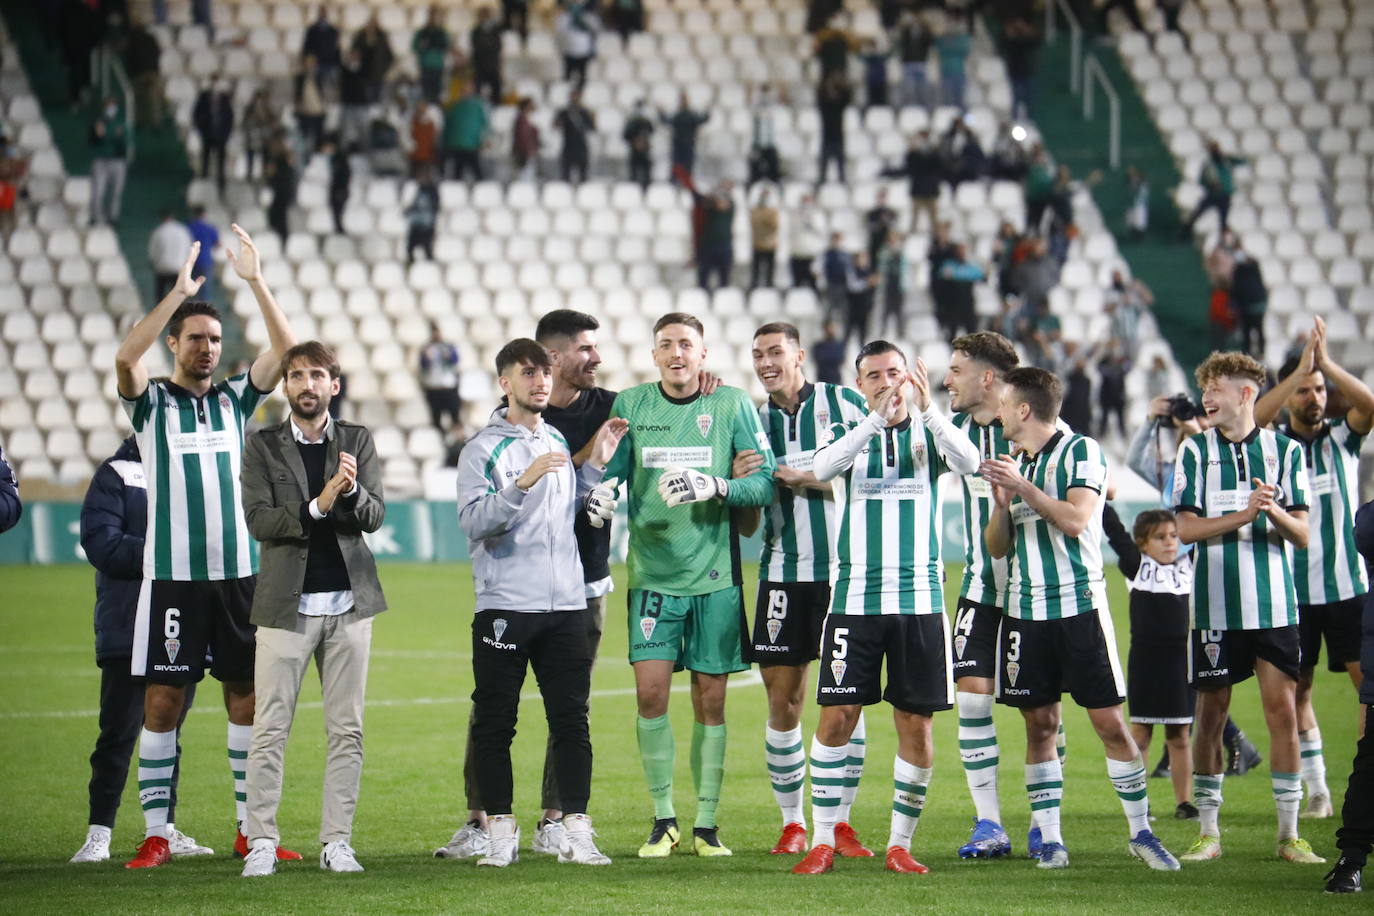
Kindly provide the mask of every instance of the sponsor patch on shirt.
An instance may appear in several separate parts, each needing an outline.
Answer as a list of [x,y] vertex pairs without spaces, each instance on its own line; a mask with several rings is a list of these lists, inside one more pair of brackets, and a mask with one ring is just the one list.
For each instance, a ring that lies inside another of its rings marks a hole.
[[1331,473],[1310,476],[1309,481],[1309,493],[1314,496],[1325,495],[1329,494],[1335,491],[1335,476]]
[[1028,504],[1023,502],[1017,502],[1010,507],[1011,515],[1013,524],[1018,525],[1032,523],[1040,519],[1039,513],[1032,507]]
[[231,431],[199,431],[169,434],[168,439],[169,451],[180,454],[227,452],[236,448],[238,444],[237,438]]
[[641,452],[641,466],[647,468],[684,467],[698,469],[709,469],[713,464],[713,446],[701,446],[699,447],[642,447]]
[[928,483],[920,480],[899,479],[895,480],[860,480],[853,485],[855,499],[913,499],[925,496],[928,491]]
[[807,450],[799,452],[788,453],[783,456],[780,463],[797,471],[808,472],[813,470],[815,450]]
[[978,499],[988,499],[992,497],[992,490],[990,482],[981,477],[969,475],[964,478],[965,483],[971,496]]

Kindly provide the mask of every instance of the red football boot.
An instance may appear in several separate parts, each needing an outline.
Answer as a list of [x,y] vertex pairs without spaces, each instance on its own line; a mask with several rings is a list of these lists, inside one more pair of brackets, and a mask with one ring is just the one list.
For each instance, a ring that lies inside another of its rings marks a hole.
[[[246,857],[249,851],[247,837],[240,831],[236,831],[236,836],[233,848],[235,857],[241,859]],[[278,861],[294,861],[303,859],[301,854],[279,846],[276,850],[276,857]]]
[[151,836],[146,838],[139,846],[135,857],[125,864],[125,868],[134,869],[153,868],[167,863],[171,859],[168,841],[165,837]]
[[928,873],[929,868],[915,860],[906,848],[899,846],[890,846],[886,852],[885,866],[887,870],[900,873],[909,873],[924,874]]
[[800,854],[806,851],[806,831],[803,825],[794,822],[786,824],[776,845],[769,851],[772,855],[791,855]]
[[821,844],[813,847],[802,860],[791,869],[794,874],[811,875],[827,873],[832,870],[835,853],[835,849],[828,845]]
[[847,821],[836,824],[835,831],[835,849],[837,854],[843,857],[873,857],[874,853],[863,845],[859,840],[853,827]]

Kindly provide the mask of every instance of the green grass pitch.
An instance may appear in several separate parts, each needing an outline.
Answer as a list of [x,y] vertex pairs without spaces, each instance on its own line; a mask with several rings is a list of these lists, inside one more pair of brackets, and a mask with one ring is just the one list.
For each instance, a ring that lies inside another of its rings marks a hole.
[[[324,913],[783,912],[1290,913],[1310,907],[1337,912],[1367,912],[1368,901],[1321,896],[1322,866],[1296,866],[1273,859],[1274,814],[1266,768],[1225,784],[1224,858],[1172,874],[1154,873],[1126,856],[1125,820],[1107,779],[1102,749],[1081,709],[1065,704],[1069,752],[1062,822],[1073,867],[1060,873],[1041,873],[1026,859],[961,863],[954,851],[967,835],[972,810],[957,755],[954,712],[937,716],[935,774],[913,849],[932,870],[927,876],[887,875],[880,860],[840,860],[832,875],[807,879],[788,874],[793,859],[767,855],[780,826],[762,760],[764,690],[754,675],[737,676],[728,702],[729,748],[719,821],[734,858],[640,861],[635,856],[651,813],[635,745],[632,676],[626,663],[622,568],[593,685],[592,728],[595,755],[592,808],[602,848],[616,860],[609,869],[578,868],[524,850],[519,865],[502,871],[431,858],[464,818],[460,771],[471,681],[469,651],[472,585],[466,565],[388,565],[381,575],[392,608],[376,624],[368,694],[365,772],[354,838],[364,875],[331,875],[317,869],[317,834],[324,745],[318,682],[307,679],[288,752],[281,822],[284,844],[306,854],[269,880],[243,881],[229,851],[234,830],[219,691],[208,681],[186,726],[178,824],[218,854],[135,874],[121,867],[143,834],[133,777],[115,830],[112,862],[91,866],[66,863],[84,839],[89,754],[96,734],[98,673],[92,659],[92,571],[76,566],[0,569],[0,760],[5,799],[0,808],[0,901],[8,913]],[[879,849],[887,836],[894,738],[885,706],[869,711],[868,765],[853,816],[861,837]],[[1345,677],[1320,672],[1317,693],[1333,792],[1339,806],[1353,753],[1356,703]],[[516,806],[528,839],[535,821],[545,728],[530,678],[516,747]],[[1028,823],[1022,775],[1024,735],[1015,712],[998,708],[1003,814],[1019,855]],[[689,826],[694,808],[688,762],[690,706],[681,674],[671,708],[678,740],[677,802],[680,816]],[[1177,854],[1195,837],[1195,826],[1174,820],[1170,785],[1151,780],[1157,831]],[[1235,715],[1267,755],[1267,737],[1252,681],[1236,691]],[[1108,574],[1124,663],[1127,633],[1125,585],[1114,569]],[[1334,857],[1334,820],[1303,823],[1304,834],[1321,854]],[[810,708],[804,726],[808,741],[816,716]],[[748,570],[745,594],[752,596],[754,570]]]

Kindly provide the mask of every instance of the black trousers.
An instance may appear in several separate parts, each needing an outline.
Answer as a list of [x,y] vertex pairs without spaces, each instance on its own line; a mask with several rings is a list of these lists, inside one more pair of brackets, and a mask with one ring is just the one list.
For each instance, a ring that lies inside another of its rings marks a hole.
[[211,160],[214,159],[214,176],[219,193],[223,194],[226,181],[225,166],[226,146],[224,142],[216,144],[202,140],[201,169],[201,178],[211,178]]
[[772,250],[763,251],[754,249],[751,270],[750,290],[761,287],[771,288],[774,283],[774,273],[776,252]]
[[520,613],[488,610],[475,613],[472,628],[474,686],[471,736],[478,787],[488,815],[512,814],[513,784],[510,750],[516,731],[520,694],[528,669],[533,669],[543,701],[551,740],[561,806],[565,814],[585,813],[590,792],[592,752],[588,726],[588,704],[592,659],[587,637],[587,609],[546,613]]
[[[1359,740],[1341,812],[1342,824],[1336,832],[1337,844],[1343,854],[1363,866],[1374,847],[1374,727],[1367,727],[1365,735]],[[1374,726],[1374,705],[1366,705],[1367,722]]]
[[756,147],[751,150],[749,157],[749,171],[748,186],[760,180],[766,180],[776,183],[780,180],[780,162],[778,150],[774,147]]
[[492,106],[501,106],[503,97],[503,83],[501,70],[499,66],[491,69],[484,69],[476,71],[474,75],[474,85],[480,96],[484,89],[488,90],[487,98]]
[[[129,676],[130,662],[126,657],[101,662],[99,733],[90,759],[91,775],[88,786],[89,806],[89,824],[113,828],[130,767],[131,758],[144,721],[144,681]],[[168,822],[174,824],[182,747],[177,740],[177,764],[173,770]],[[193,703],[196,685],[187,686],[184,709],[178,724],[179,729]]]
[[792,288],[807,288],[816,289],[816,277],[814,271],[814,258],[808,257],[793,257],[789,260]]
[[470,172],[474,181],[479,181],[483,180],[480,162],[479,149],[462,149],[452,148],[444,150],[444,178],[462,180],[465,173]]
[[434,261],[433,249],[435,233],[434,227],[425,227],[413,226],[408,229],[407,246],[407,262],[410,263],[414,261],[416,249],[422,250],[429,261]]
[[645,190],[651,181],[651,163],[649,151],[631,149],[628,159],[629,171],[629,180],[640,185]]
[[575,185],[587,180],[589,169],[589,150],[584,147],[565,147],[562,151],[560,159],[561,180]]
[[843,136],[827,138],[822,136],[818,170],[817,185],[823,184],[826,179],[829,164],[833,162],[837,167],[839,182],[842,184],[847,183],[846,174],[846,164],[845,141]]
[[[462,404],[459,392],[456,388],[425,388],[424,393],[430,412],[433,425],[442,432],[446,430],[442,420],[447,413],[451,425],[461,422],[461,412]],[[433,260],[431,252],[429,259]]]

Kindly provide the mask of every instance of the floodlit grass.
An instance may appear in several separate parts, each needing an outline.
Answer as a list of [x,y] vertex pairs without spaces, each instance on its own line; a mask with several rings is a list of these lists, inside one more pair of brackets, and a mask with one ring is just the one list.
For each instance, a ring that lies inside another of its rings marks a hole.
[[[755,675],[737,676],[728,702],[729,749],[719,822],[733,859],[698,860],[688,854],[647,862],[634,857],[652,816],[635,746],[632,677],[625,658],[625,608],[613,594],[591,703],[595,763],[592,807],[602,849],[616,860],[608,869],[565,866],[526,850],[536,819],[545,730],[531,677],[516,747],[516,805],[525,833],[521,863],[503,871],[431,858],[464,818],[460,772],[471,679],[469,653],[472,588],[467,566],[388,565],[381,572],[392,609],[376,623],[368,696],[365,770],[354,841],[365,875],[321,873],[315,861],[324,745],[318,682],[307,680],[289,749],[281,821],[284,844],[306,855],[268,880],[245,882],[228,854],[233,834],[231,787],[224,747],[224,719],[214,683],[208,680],[185,729],[178,825],[218,854],[135,874],[121,868],[143,833],[132,773],[114,835],[115,858],[103,865],[68,865],[84,837],[89,754],[95,738],[99,677],[92,658],[92,571],[78,566],[0,569],[0,712],[5,802],[0,815],[0,899],[6,912],[344,913],[761,912],[851,913],[970,912],[1291,913],[1312,905],[1334,912],[1367,912],[1368,901],[1320,896],[1322,866],[1294,866],[1273,859],[1274,814],[1266,768],[1225,784],[1224,858],[1174,874],[1156,874],[1125,855],[1126,825],[1107,778],[1102,750],[1081,710],[1066,706],[1069,752],[1063,819],[1072,868],[1045,874],[1021,857],[1028,820],[1022,777],[1024,736],[1015,712],[998,707],[1003,811],[1019,857],[1007,861],[962,863],[953,852],[966,837],[972,810],[957,755],[954,712],[937,716],[935,775],[914,844],[916,857],[932,867],[929,876],[890,876],[878,860],[840,860],[833,875],[807,879],[788,874],[793,859],[767,855],[780,826],[763,765],[764,693]],[[868,764],[853,817],[861,837],[878,850],[886,842],[894,745],[890,718],[882,706],[869,710]],[[1316,695],[1338,809],[1354,748],[1355,702],[1346,679],[1321,671]],[[688,761],[690,707],[684,691],[671,703],[679,750],[677,797],[680,821],[689,828],[694,810]],[[1168,781],[1151,780],[1157,831],[1176,854],[1185,850],[1196,827],[1172,819],[1173,801]],[[1235,716],[1267,754],[1267,740],[1253,682],[1237,690]],[[1320,854],[1334,858],[1334,820],[1304,823],[1304,832]],[[1112,569],[1110,592],[1121,638],[1127,639],[1125,585]],[[814,707],[805,716],[807,741],[815,721]]]

